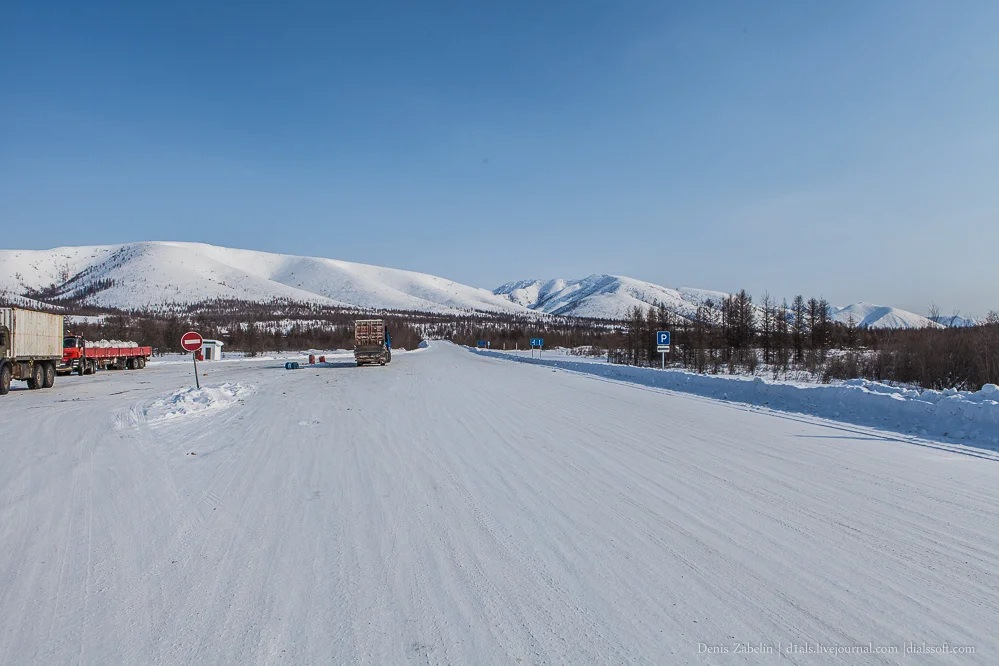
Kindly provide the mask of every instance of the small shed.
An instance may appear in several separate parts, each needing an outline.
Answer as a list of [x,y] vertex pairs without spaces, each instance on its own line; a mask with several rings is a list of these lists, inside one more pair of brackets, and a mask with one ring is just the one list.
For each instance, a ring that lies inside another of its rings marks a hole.
[[204,339],[201,349],[204,361],[209,361],[220,360],[222,357],[222,349],[224,345],[223,341],[216,340]]

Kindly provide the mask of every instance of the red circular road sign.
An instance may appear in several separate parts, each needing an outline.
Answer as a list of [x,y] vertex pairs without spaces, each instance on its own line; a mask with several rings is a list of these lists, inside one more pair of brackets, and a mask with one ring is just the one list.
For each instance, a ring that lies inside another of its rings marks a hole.
[[192,331],[184,334],[181,339],[181,345],[184,350],[190,352],[194,352],[200,350],[203,344],[203,338],[199,333]]

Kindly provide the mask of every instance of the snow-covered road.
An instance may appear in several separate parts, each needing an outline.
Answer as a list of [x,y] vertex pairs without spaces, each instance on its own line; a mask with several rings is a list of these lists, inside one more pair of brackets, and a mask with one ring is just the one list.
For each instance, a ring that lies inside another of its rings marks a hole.
[[[59,379],[51,391],[14,391],[0,401],[0,663],[564,663],[817,662],[827,656],[787,651],[788,646],[896,646],[898,654],[852,656],[851,663],[912,663],[905,646],[974,646],[975,655],[943,655],[941,662],[999,664],[999,463],[807,417],[756,412],[713,401],[479,355],[447,344],[397,356],[388,367],[357,368],[348,363],[288,372],[280,361],[204,364],[210,394],[177,393],[192,381],[187,364],[151,366],[145,370]],[[783,655],[733,654],[736,643],[777,647]]]

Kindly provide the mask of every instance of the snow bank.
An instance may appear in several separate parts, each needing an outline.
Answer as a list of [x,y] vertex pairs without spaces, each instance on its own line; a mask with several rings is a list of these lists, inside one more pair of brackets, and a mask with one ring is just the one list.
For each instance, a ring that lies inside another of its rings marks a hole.
[[924,437],[945,438],[981,448],[999,450],[999,387],[988,383],[980,391],[970,392],[951,389],[940,391],[905,389],[860,379],[829,385],[806,385],[769,382],[761,378],[703,375],[681,370],[641,368],[559,357],[538,359],[507,352],[475,350],[479,353],[519,362],[553,367],[653,387],[764,407],[776,410],[799,413]]
[[253,387],[235,383],[225,383],[217,386],[204,386],[200,389],[190,388],[176,391],[168,397],[155,400],[145,410],[146,420],[151,424],[159,424],[183,417],[224,409],[233,406],[253,392]]

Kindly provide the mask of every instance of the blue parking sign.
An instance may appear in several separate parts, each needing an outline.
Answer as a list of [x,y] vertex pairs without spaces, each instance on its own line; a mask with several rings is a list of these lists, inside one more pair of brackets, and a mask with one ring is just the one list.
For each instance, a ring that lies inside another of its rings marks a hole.
[[657,331],[657,345],[670,345],[670,331]]

